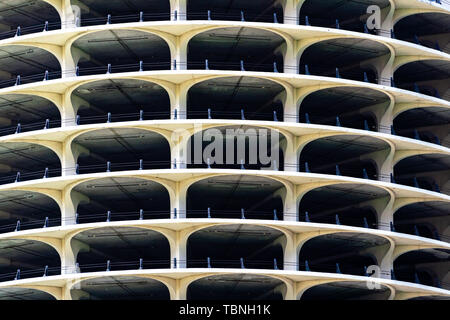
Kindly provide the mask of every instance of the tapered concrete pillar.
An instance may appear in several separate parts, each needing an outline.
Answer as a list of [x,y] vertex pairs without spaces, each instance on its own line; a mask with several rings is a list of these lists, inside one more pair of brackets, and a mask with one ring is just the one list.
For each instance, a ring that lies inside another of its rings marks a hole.
[[61,256],[61,273],[64,274],[78,273],[80,271],[76,267],[78,253],[83,252],[89,252],[91,248],[87,244],[80,241],[72,238],[71,236],[67,236],[63,241],[62,251]]
[[284,24],[295,24],[295,25],[299,24],[300,10],[301,7],[305,0],[283,0],[285,1],[281,1],[284,13]]
[[170,246],[171,266],[172,269],[182,269],[187,267],[187,242],[190,234],[188,229],[180,231],[174,232],[172,239],[171,238],[169,242]]
[[174,21],[187,20],[187,0],[170,0],[171,20]]
[[172,194],[171,197],[170,201],[171,209],[171,219],[182,219],[186,218],[186,203],[187,189],[185,183],[181,182],[177,182],[175,187],[176,191],[173,196]]

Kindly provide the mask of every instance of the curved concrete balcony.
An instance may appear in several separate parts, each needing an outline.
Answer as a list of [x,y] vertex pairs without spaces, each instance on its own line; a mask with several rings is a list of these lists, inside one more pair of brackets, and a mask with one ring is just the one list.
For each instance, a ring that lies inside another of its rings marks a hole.
[[[301,221],[318,225],[353,226],[367,232],[376,229],[404,232],[441,241],[448,241],[446,224],[442,219],[448,210],[449,196],[421,189],[384,182],[347,177],[319,174],[256,170],[204,169],[158,169],[85,174],[14,183],[0,187],[4,205],[11,214],[3,218],[2,233],[36,228],[38,232],[46,232],[48,227],[109,221],[172,219],[196,218],[245,219],[268,221]],[[40,203],[42,210],[23,209],[21,205],[15,205],[16,201]],[[315,204],[323,198],[336,199],[321,207]],[[346,197],[346,193],[359,189],[358,197]],[[231,196],[235,199],[232,206],[221,203]],[[431,216],[424,211],[422,206],[433,211]],[[178,183],[184,184],[181,190],[174,189]],[[197,197],[205,199],[206,199],[200,206]],[[435,226],[430,229],[425,227],[430,224]],[[254,190],[251,197],[248,190]]]
[[[190,300],[203,299],[225,299],[232,285],[240,284],[239,288],[235,288],[233,296],[242,299],[248,298],[249,294],[271,300],[283,299],[288,300],[302,300],[317,299],[320,294],[324,300],[332,298],[321,291],[332,288],[336,290],[343,289],[356,289],[355,295],[347,295],[342,299],[351,300],[357,298],[357,294],[367,295],[367,299],[374,300],[444,299],[448,299],[449,291],[424,285],[393,280],[371,278],[341,274],[332,274],[302,271],[262,270],[253,269],[237,270],[222,268],[199,268],[185,269],[134,270],[126,271],[109,271],[41,277],[0,283],[2,291],[2,298],[14,299],[19,296],[23,299],[58,300],[89,300],[92,296],[98,299],[127,299],[127,289],[133,289],[137,286],[141,286],[141,290],[134,299],[144,300],[149,299],[171,299],[175,300],[184,299]],[[215,295],[207,297],[200,292],[212,287]],[[103,294],[98,291],[98,286],[108,287],[109,293]],[[180,289],[175,289],[176,280],[181,280],[184,286]]]
[[[243,68],[247,70],[266,71],[328,75],[401,87],[435,96],[446,96],[445,88],[436,87],[436,80],[448,77],[448,54],[420,46],[393,39],[348,31],[334,30],[320,27],[277,25],[268,27],[264,24],[256,23],[229,22],[225,24],[212,21],[200,22],[188,22],[144,23],[108,25],[48,32],[44,35],[33,35],[0,41],[0,45],[6,54],[3,60],[10,60],[3,86],[11,86],[24,83],[77,75],[138,70],[191,69],[224,69],[239,70]],[[241,37],[244,52],[255,46],[256,39],[265,38],[272,40],[267,43],[260,43],[260,54],[264,53],[273,56],[262,61],[257,52],[242,64],[238,47],[235,54],[225,60],[215,55],[208,56],[208,52],[204,48],[212,47],[210,43],[214,37],[225,42],[221,45],[237,47],[234,43],[239,28],[243,28]],[[429,79],[403,79],[407,73],[418,69],[414,62],[425,70],[440,71]],[[39,64],[40,73],[20,66],[15,58],[18,54],[23,56],[25,50],[28,55],[20,60],[24,64],[24,59]],[[321,52],[326,55],[327,49],[340,50],[341,60],[334,61],[322,58],[316,54]],[[126,44],[127,49],[124,53],[121,46],[111,47],[112,56],[100,48],[105,42],[109,45],[119,43]],[[350,66],[350,62],[360,58],[361,67]],[[46,57],[38,58],[39,50],[47,53]],[[145,46],[146,42],[148,47],[146,53],[140,52]],[[56,59],[59,66],[49,64]],[[181,45],[173,39],[183,39]],[[136,44],[136,40],[141,40],[141,48]],[[254,67],[250,61],[260,61]],[[398,78],[394,73],[399,67]],[[324,67],[323,61],[331,65]],[[376,49],[376,55],[369,54]],[[355,44],[359,49],[355,53]],[[164,31],[158,33],[155,29]],[[151,57],[152,63],[147,62]]]
[[[112,122],[139,119],[145,120],[170,118],[175,119],[236,119],[296,122],[323,124],[392,133],[412,137],[416,139],[447,145],[446,116],[450,103],[444,100],[395,88],[349,80],[312,76],[254,72],[247,71],[180,70],[176,71],[150,71],[77,77],[34,83],[8,88],[0,89],[0,99],[4,101],[4,107],[18,109],[15,121],[10,119],[6,115],[2,131],[3,135],[63,125]],[[241,91],[233,104],[226,108],[222,107],[220,101],[211,100],[213,105],[204,104],[209,99],[214,99],[208,90],[211,86],[221,86],[221,92],[216,92],[216,98],[227,98],[237,90]],[[98,100],[99,95],[92,95],[104,91],[111,92],[111,103]],[[339,105],[332,111],[334,115],[330,115],[326,107],[339,100]],[[181,80],[183,91],[176,93],[174,86],[179,85]],[[414,121],[419,125],[412,130],[407,124]],[[247,100],[252,95],[258,98],[257,103]],[[316,104],[323,105],[323,109],[309,109]],[[41,104],[44,109],[31,108],[36,103]],[[131,101],[127,98],[131,94],[135,95],[135,101]],[[352,90],[358,90],[358,96],[350,94]],[[421,112],[427,112],[428,117],[422,117]],[[260,88],[271,88],[269,92]],[[136,110],[130,113],[129,108]],[[238,81],[239,77],[246,77]]]
[[[108,6],[88,0],[80,1],[73,6],[74,13],[66,12],[62,2],[50,2],[46,0],[24,5],[18,1],[4,7],[5,19],[0,38],[16,37],[36,32],[44,32],[61,28],[65,29],[77,26],[90,26],[94,25],[167,20],[177,21],[190,20],[205,20],[262,22],[274,24],[309,25],[368,33],[379,34],[388,37],[396,37],[423,45],[437,48],[445,40],[432,36],[440,33],[448,20],[448,5],[431,1],[427,3],[421,2],[415,2],[379,0],[373,3],[381,9],[391,11],[398,11],[394,18],[386,19],[381,25],[372,30],[363,20],[367,13],[367,6],[363,3],[352,3],[347,5],[344,10],[337,1],[286,1],[278,2],[269,0],[259,3],[257,7],[250,3],[239,1],[230,2],[225,0],[206,7],[203,3],[195,0],[177,2],[167,1],[157,1],[147,2],[134,0],[126,5],[117,4]],[[422,19],[427,19],[427,25],[433,27],[422,30],[423,24]],[[413,29],[417,33],[410,33]],[[20,8],[18,12],[15,7]]]
[[89,299],[204,299],[327,300],[339,295],[345,300],[449,299],[450,235],[450,133],[450,61],[449,36],[450,8],[448,3],[401,0],[374,0],[382,12],[379,26],[366,25],[368,4],[351,2],[341,6],[340,0],[262,0],[256,4],[243,0],[218,0],[207,6],[200,0],[132,0],[107,4],[94,0],[13,0],[0,5],[0,201],[0,299],[80,300]]
[[[400,285],[399,289],[406,287],[425,289],[444,297],[448,296],[448,284],[433,278],[428,279],[422,275],[404,269],[402,260],[409,255],[426,254],[439,257],[433,261],[445,267],[448,262],[449,243],[379,230],[366,230],[362,228],[295,222],[224,219],[160,219],[149,221],[141,220],[52,227],[45,230],[30,230],[0,235],[2,258],[12,261],[4,270],[20,267],[15,271],[1,274],[0,279],[6,282],[0,284],[3,288],[23,287],[38,282],[52,283],[52,279],[79,279],[96,277],[106,271],[108,276],[124,276],[133,273],[147,273],[166,274],[201,271],[201,267],[204,275],[226,270],[232,272],[250,274],[265,273],[283,275],[299,275],[339,279],[344,281],[356,279],[362,283],[366,281],[368,289],[374,289],[372,280]],[[331,258],[325,251],[320,260],[309,252],[321,245],[338,245],[343,241],[347,242],[350,251],[368,254],[369,260],[346,261],[349,253],[335,251]],[[204,240],[214,243],[214,251],[204,252]],[[241,235],[232,245],[227,238],[237,234]],[[375,274],[369,267],[373,264],[382,266]],[[41,258],[38,262],[32,253],[36,251],[40,252]],[[152,251],[138,249],[151,246]],[[15,251],[16,246],[27,250]],[[296,299],[290,295],[284,299]],[[230,254],[229,247],[234,247]]]

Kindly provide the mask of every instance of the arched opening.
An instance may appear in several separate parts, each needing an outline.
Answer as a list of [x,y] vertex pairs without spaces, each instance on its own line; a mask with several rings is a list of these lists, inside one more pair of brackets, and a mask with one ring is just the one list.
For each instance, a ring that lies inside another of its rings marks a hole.
[[359,227],[372,228],[376,229],[378,225],[377,211],[373,208],[380,204],[388,204],[390,197],[388,193],[383,189],[367,185],[355,184],[338,184],[318,188],[308,192],[302,198],[299,204],[300,221],[319,223],[338,224]]
[[47,244],[42,242],[33,240],[11,239],[4,239],[0,241],[0,255],[2,258],[0,261],[0,268],[1,272],[0,277],[0,281],[8,281],[24,279],[28,278],[41,277],[44,275],[57,275],[61,273],[61,267],[60,258],[56,250]]
[[300,73],[329,77],[334,77],[366,82],[379,83],[379,76],[372,65],[371,60],[385,56],[390,57],[390,50],[384,45],[372,40],[359,39],[353,38],[338,38],[340,39],[325,40],[309,46],[302,54],[300,62]]
[[9,94],[0,96],[0,135],[6,135],[13,134],[16,132],[23,132],[48,128],[61,127],[61,120],[60,113],[56,105],[50,101],[44,98],[38,96],[22,94]]
[[283,72],[283,61],[282,50],[285,43],[284,39],[280,36],[270,31],[244,27],[233,27],[210,30],[194,36],[190,41],[188,47],[188,69],[202,69],[256,71],[273,72]]
[[4,2],[0,3],[1,20],[0,29],[0,39],[3,39],[13,37],[18,33],[17,30],[20,27],[19,35],[24,35],[32,33],[39,32],[46,30],[55,30],[61,28],[61,22],[60,17],[56,9],[49,4],[43,1],[8,0]]
[[450,224],[450,220],[448,218],[450,211],[450,206],[449,202],[434,201],[430,202],[421,202],[415,203],[402,207],[394,213],[394,226],[397,232],[401,232],[448,242],[450,241],[450,230],[446,230]]
[[398,257],[394,262],[394,273],[397,280],[415,283],[435,287],[443,288],[448,290],[450,287],[446,276],[450,266],[450,250],[442,249],[422,249],[408,252]]
[[[72,55],[79,68],[78,75],[88,75],[111,72],[109,73],[131,72],[155,70],[166,70],[170,69],[170,51],[166,41],[156,35],[146,32],[131,30],[121,29],[119,30],[110,30],[91,33],[81,37],[74,42],[71,49]],[[111,69],[107,68],[110,63]]]
[[19,301],[28,300],[55,300],[55,297],[46,292],[39,290],[26,288],[13,287],[9,288],[4,288],[0,289],[0,300],[15,300]]
[[367,25],[367,20],[370,15],[367,12],[368,7],[372,5],[377,5],[380,9],[389,11],[390,4],[389,0],[375,0],[349,1],[343,2],[339,0],[306,0],[303,4],[300,11],[300,24],[306,25],[309,23],[309,25],[330,28],[335,28],[359,32],[373,33],[374,35],[378,30],[372,29]]
[[[72,5],[77,5],[81,10],[80,24],[84,26],[104,24],[108,22],[113,24],[116,23],[139,22],[149,21],[170,20],[170,0],[140,0],[112,1],[106,2],[95,0],[71,0]],[[109,22],[107,16],[109,15],[111,16]]]
[[287,286],[280,280],[265,276],[248,274],[238,274],[236,275],[227,275],[209,276],[192,282],[187,289],[187,300],[283,300],[282,292]]
[[87,132],[75,138],[72,144],[72,149],[75,153],[79,152],[80,155],[78,159],[79,173],[86,173],[112,171],[135,170],[170,168],[170,148],[166,139],[160,134],[150,131],[140,129],[128,128],[118,128],[116,129],[104,129]]
[[340,135],[317,139],[311,142],[304,147],[300,155],[300,170],[304,172],[320,173],[325,174],[338,175],[375,180],[381,179],[376,163],[372,160],[371,155],[376,152],[389,152],[389,145],[385,142],[381,140],[367,136],[345,135]]
[[409,63],[403,65],[396,70],[394,74],[394,83],[396,87],[439,98],[449,100],[450,96],[449,97],[448,85],[450,77],[450,62],[438,60],[423,60]]
[[369,249],[389,244],[388,240],[378,236],[364,233],[342,233],[344,232],[318,236],[306,242],[302,247],[299,256],[300,266],[300,270],[331,273],[338,273],[362,276],[366,276],[366,268],[373,265],[379,265],[373,255],[369,253]]
[[188,188],[187,195],[187,218],[206,218],[209,216],[212,218],[258,219],[265,219],[270,220],[277,219],[282,220],[285,214],[294,214],[283,212],[283,202],[282,195],[286,188],[279,182],[274,180],[263,177],[252,176],[233,176],[223,176],[208,178],[195,183]]
[[366,88],[344,87],[337,87],[335,88],[323,89],[312,93],[303,99],[300,108],[300,122],[336,126],[340,126],[363,130],[378,131],[379,127],[378,122],[374,114],[379,108],[388,108],[390,101],[388,96],[378,91]]
[[450,41],[450,16],[445,13],[439,13],[420,13],[408,16],[402,19],[395,24],[394,29],[395,37],[402,40],[412,42],[431,48],[443,51],[449,53],[450,51],[448,45]]
[[419,108],[408,110],[399,114],[394,120],[393,124],[394,128],[394,133],[401,136],[417,139],[427,142],[439,144],[450,148],[450,136],[448,128],[450,124],[450,110],[446,108],[432,107],[427,107],[425,108]]
[[222,225],[207,228],[197,231],[190,236],[187,243],[187,268],[231,268],[266,269],[283,268],[283,252],[282,243],[286,241],[285,237],[280,231],[270,228],[258,226],[246,225]]
[[287,139],[277,131],[269,129],[247,126],[226,126],[228,127],[209,128],[195,134],[188,140],[188,168],[205,168],[209,167],[214,168],[239,169],[262,170],[284,170],[284,156],[282,147]]
[[61,174],[61,167],[60,160],[54,152],[48,148],[40,145],[28,143],[16,142],[4,143],[0,146],[0,184],[4,184],[29,180],[60,176]]
[[81,272],[90,272],[126,270],[151,269],[162,269],[170,267],[170,252],[169,243],[166,237],[160,233],[152,230],[133,227],[102,227],[81,232],[72,238],[71,243],[72,247],[81,248],[76,258],[78,264]]
[[333,282],[312,287],[304,292],[300,300],[309,301],[324,301],[347,300],[388,300],[390,293],[389,288],[383,285],[379,287],[369,288],[368,287],[366,282],[359,282],[343,281],[341,282]]
[[168,192],[163,185],[153,181],[135,178],[121,177],[115,178],[106,178],[86,181],[74,187],[71,198],[80,202],[77,208],[78,218],[78,223],[131,220],[156,219],[168,218],[170,210],[170,201]]
[[0,194],[0,233],[46,227],[59,226],[61,222],[61,213],[58,204],[51,198],[43,194],[35,192],[16,190],[5,191]]
[[406,185],[424,189],[437,192],[441,192],[446,194],[450,191],[449,187],[450,165],[450,156],[443,154],[423,154],[409,157],[398,162],[394,167],[394,176],[395,182]]
[[[73,91],[71,99],[73,107],[78,108],[79,124],[112,122],[121,121],[168,119],[170,118],[170,100],[167,91],[161,86],[152,82],[132,79],[110,79],[92,82],[82,85]],[[110,113],[109,119],[107,114]]]
[[187,118],[192,119],[241,119],[252,120],[283,121],[283,94],[285,94],[285,89],[280,85],[272,81],[264,79],[248,77],[228,77],[204,81],[197,84],[190,88],[187,97]]
[[0,51],[0,88],[9,87],[14,85],[30,83],[45,80],[55,79],[61,77],[61,68],[59,62],[55,56],[49,52],[40,48],[30,46],[16,45],[9,45],[1,47]]
[[266,0],[255,2],[240,0],[223,0],[215,1],[212,3],[207,3],[203,0],[191,0],[187,2],[187,20],[222,20],[258,22],[262,22],[283,23],[283,9],[279,1],[271,0]]
[[81,281],[75,288],[71,289],[72,300],[170,300],[170,295],[168,289],[162,282],[147,277],[129,276],[114,276],[110,277],[103,277],[90,279]]

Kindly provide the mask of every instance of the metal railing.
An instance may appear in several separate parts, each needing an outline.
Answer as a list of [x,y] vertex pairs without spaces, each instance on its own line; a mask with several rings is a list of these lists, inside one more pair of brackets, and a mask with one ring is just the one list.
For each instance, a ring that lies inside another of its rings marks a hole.
[[18,231],[62,226],[63,221],[65,225],[78,224],[83,224],[104,222],[145,220],[166,219],[236,219],[243,220],[248,219],[270,221],[293,221],[309,223],[348,226],[369,229],[376,229],[387,230],[401,234],[408,234],[430,239],[446,242],[450,242],[450,236],[433,232],[431,236],[428,234],[422,234],[416,225],[414,225],[413,231],[397,231],[398,225],[391,223],[390,224],[368,220],[366,216],[362,214],[360,218],[352,217],[348,217],[345,213],[331,214],[316,217],[316,215],[307,212],[301,213],[280,211],[275,209],[271,210],[249,210],[244,208],[238,209],[221,210],[209,207],[205,209],[173,210],[146,210],[142,209],[134,211],[107,211],[100,213],[76,213],[74,217],[60,218],[62,217],[52,218],[46,217],[45,219],[29,221],[24,222],[20,219],[15,223],[4,224],[0,226],[0,233],[18,232]]
[[[283,15],[282,11],[272,7],[271,13],[260,14],[245,10],[231,10],[224,11],[219,9],[209,10],[206,7],[205,10],[192,12],[183,13],[176,11],[146,13],[142,11],[131,14],[122,15],[108,14],[103,17],[82,18],[78,18],[74,21],[70,21],[62,23],[59,21],[43,21],[39,24],[26,26],[16,26],[12,29],[8,31],[0,32],[0,40],[30,34],[60,29],[62,27],[77,27],[101,25],[106,24],[129,23],[152,21],[167,21],[192,20],[209,21],[213,20],[224,21],[257,22],[281,24],[285,22],[298,25],[315,26],[379,35],[392,38],[395,38],[395,32],[391,30],[380,29],[370,30],[365,23],[361,22],[357,28],[352,23],[348,28],[346,23],[336,18],[334,19],[327,17],[327,19],[305,16],[296,17]],[[404,39],[403,41],[410,42],[425,46],[415,36],[413,39]],[[448,5],[446,0],[442,1],[429,1]],[[431,48],[442,51],[438,44]]]
[[233,259],[219,259],[208,257],[201,259],[152,259],[150,260],[141,258],[135,261],[115,261],[107,260],[103,262],[91,263],[76,263],[75,266],[59,267],[51,266],[44,266],[40,268],[17,269],[17,271],[0,274],[0,282],[25,279],[46,277],[54,275],[66,274],[134,270],[139,271],[156,269],[162,270],[202,268],[207,269],[222,268],[247,270],[245,269],[274,270],[282,270],[312,272],[317,272],[357,276],[361,276],[369,278],[385,278],[418,284],[449,290],[450,288],[450,283],[442,282],[437,278],[432,279],[432,284],[428,281],[421,283],[420,277],[415,269],[407,270],[403,267],[392,270],[380,270],[379,274],[368,274],[368,266],[360,264],[353,264],[336,262],[334,263],[318,263],[311,260],[305,260],[301,262],[294,262],[278,260],[276,258],[270,259],[249,259],[244,257]]

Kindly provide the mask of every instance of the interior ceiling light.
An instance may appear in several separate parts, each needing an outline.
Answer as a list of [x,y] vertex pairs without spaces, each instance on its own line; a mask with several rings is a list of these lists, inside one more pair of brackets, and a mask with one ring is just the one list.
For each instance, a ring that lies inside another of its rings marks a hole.
[[211,233],[223,233],[235,235],[235,234],[246,235],[265,236],[275,235],[272,232],[259,230],[255,230],[251,231],[252,230],[246,231],[226,230],[219,230],[215,229],[217,230],[208,230],[204,232]]
[[135,280],[119,280],[115,282],[113,281],[107,281],[91,282],[87,282],[86,285],[89,286],[120,286],[124,284],[126,284],[145,285],[151,283],[151,281]]
[[105,87],[89,88],[85,88],[77,89],[77,92],[80,93],[85,94],[89,94],[95,92],[115,91],[117,91],[120,89],[146,89],[151,88],[155,89],[160,87],[156,85],[157,86],[151,85],[153,86],[147,85],[141,85],[139,86],[117,86]]
[[10,197],[3,199],[0,200],[0,203],[15,201],[27,200],[30,199],[34,198],[34,195],[32,194],[26,194],[26,195],[19,197]]
[[212,33],[208,35],[211,38],[223,38],[237,40],[246,40],[265,41],[271,41],[271,39],[266,36],[256,36],[258,35],[250,36],[242,36],[226,34],[218,34]]
[[259,84],[251,85],[240,85],[225,83],[209,83],[208,86],[223,87],[243,88],[262,89],[269,88],[271,87],[267,87],[264,85],[257,85]]
[[225,282],[223,283],[229,282],[250,283],[254,283],[258,284],[265,283],[271,283],[274,281],[262,279],[253,280],[247,279],[232,279],[234,278],[226,279],[219,279],[207,278],[206,281],[217,282]]
[[28,50],[15,53],[10,53],[6,51],[2,50],[3,52],[7,53],[7,55],[1,56],[0,55],[0,59],[4,59],[11,58],[28,54],[34,53],[34,50],[32,49],[28,49]]
[[26,7],[35,5],[35,2],[33,1],[26,1],[21,4],[13,6],[9,6],[4,9],[0,10],[0,14],[1,12],[14,11],[18,9],[21,9]]
[[142,36],[137,36],[135,37],[121,37],[118,39],[114,38],[108,39],[94,39],[86,41],[89,43],[94,43],[109,42],[128,41],[142,40],[146,40],[150,38]]
[[207,183],[210,184],[224,184],[229,185],[238,184],[241,186],[245,185],[246,186],[253,186],[257,187],[270,186],[270,184],[269,183],[257,182],[245,181],[247,182],[237,182],[225,180],[208,180]]
[[151,135],[145,135],[141,134],[143,135],[122,135],[119,137],[113,136],[115,137],[107,136],[103,136],[97,137],[87,138],[81,139],[84,141],[88,141],[107,140],[115,140],[119,138],[124,139],[139,139],[144,138],[149,136]]
[[89,234],[87,236],[88,238],[92,238],[111,237],[115,237],[119,238],[123,236],[147,236],[151,235],[150,233],[146,232],[122,232],[118,233],[107,233]]
[[147,186],[150,184],[148,183],[120,183],[120,185],[118,184],[109,184],[111,185],[103,184],[87,185],[86,188],[118,188],[119,186],[122,187],[140,187]]
[[[23,99],[25,100],[10,101],[6,103],[2,104],[0,104],[0,108],[8,107],[9,106],[13,106],[19,104],[24,104],[28,102],[32,102],[34,100],[32,99]],[[6,101],[8,101],[7,99]]]
[[37,244],[33,242],[28,240],[13,240],[14,245],[10,243],[12,242],[6,241],[8,243],[0,244],[0,249],[2,250],[9,249],[13,249],[27,246],[35,244]]

